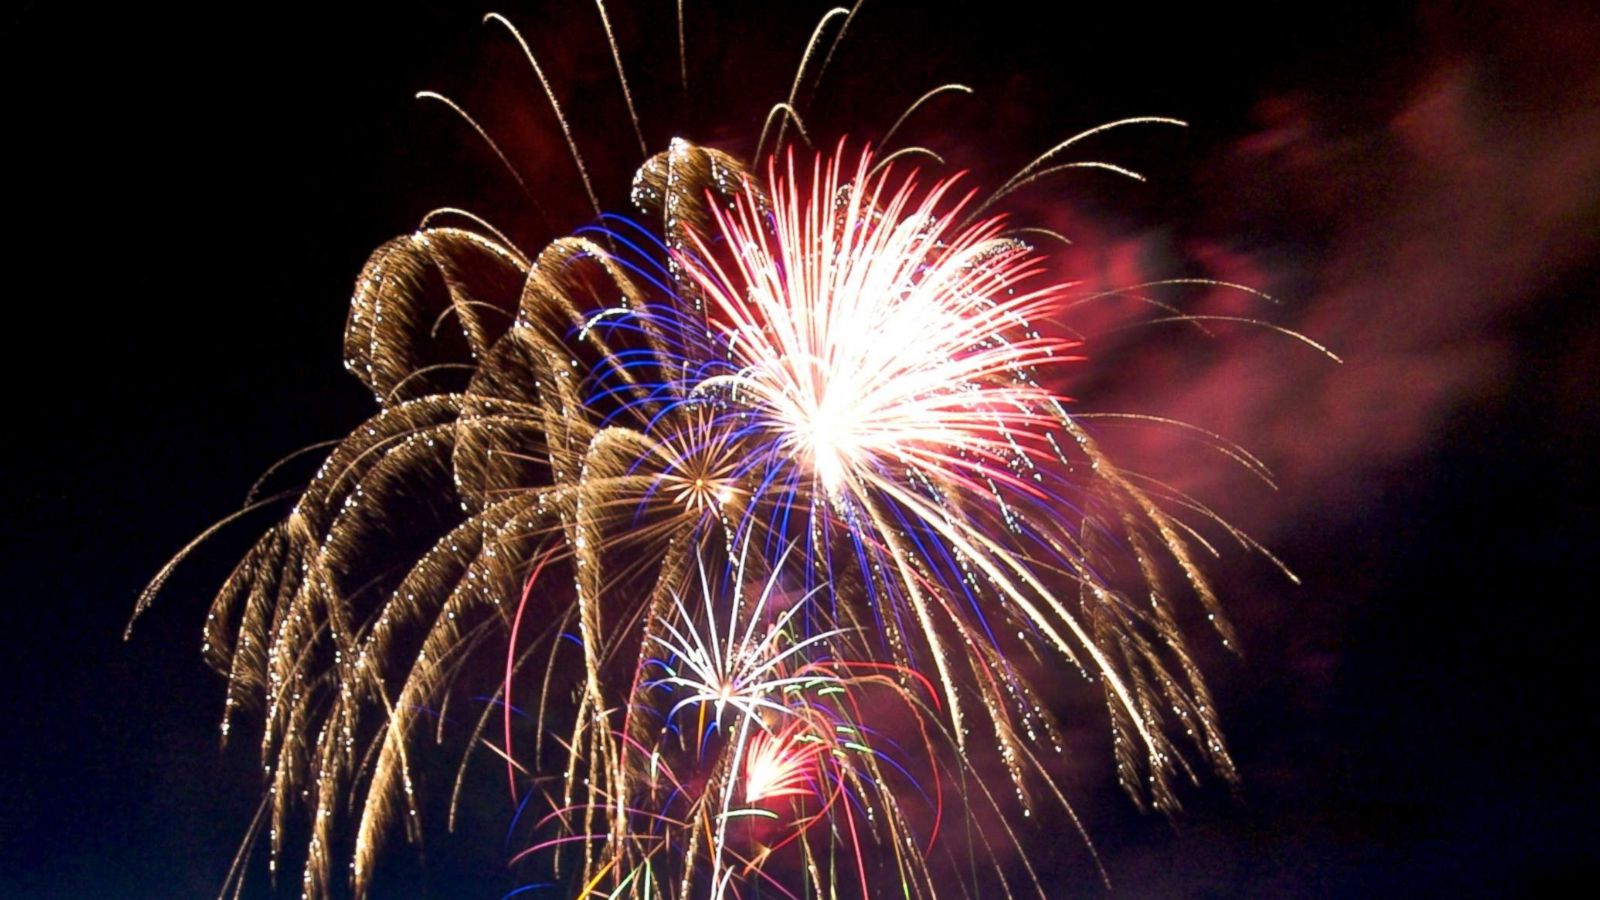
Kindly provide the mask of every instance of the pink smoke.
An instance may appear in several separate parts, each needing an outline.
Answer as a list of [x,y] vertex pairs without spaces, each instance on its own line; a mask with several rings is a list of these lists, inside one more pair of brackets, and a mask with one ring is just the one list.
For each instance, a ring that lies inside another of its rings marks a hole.
[[[1253,213],[1319,235],[1319,247],[1262,253],[1215,241],[1175,242],[1163,231],[1099,241],[1080,239],[1070,258],[1092,274],[1088,288],[1108,288],[1170,277],[1175,261],[1201,265],[1206,277],[1263,287],[1283,301],[1276,307],[1241,292],[1190,287],[1146,292],[1195,314],[1257,318],[1305,334],[1344,358],[1338,365],[1303,344],[1263,328],[1217,323],[1211,340],[1184,324],[1130,325],[1162,313],[1129,300],[1095,301],[1072,324],[1103,336],[1087,346],[1103,363],[1083,372],[1079,409],[1134,411],[1166,416],[1213,430],[1263,458],[1282,487],[1274,500],[1234,466],[1195,463],[1197,445],[1166,428],[1113,433],[1150,473],[1218,505],[1228,519],[1258,531],[1309,507],[1355,510],[1384,476],[1414,461],[1469,400],[1490,396],[1513,362],[1510,330],[1524,313],[1600,246],[1600,65],[1586,55],[1532,40],[1495,58],[1445,53],[1403,96],[1399,109],[1366,133],[1339,132],[1310,98],[1275,97],[1258,105],[1259,130],[1237,141],[1206,168],[1206,183],[1234,186],[1244,211],[1225,213],[1228,227],[1249,227]],[[1536,55],[1559,73],[1545,76],[1561,88],[1531,103],[1509,101],[1494,69]]]

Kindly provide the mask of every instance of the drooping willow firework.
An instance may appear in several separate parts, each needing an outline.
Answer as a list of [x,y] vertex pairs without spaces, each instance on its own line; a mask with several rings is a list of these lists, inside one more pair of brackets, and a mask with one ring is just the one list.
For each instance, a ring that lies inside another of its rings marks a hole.
[[[1233,639],[1195,555],[1212,549],[1196,526],[1210,525],[1259,550],[1197,502],[1119,468],[1050,385],[1079,348],[1040,329],[1061,311],[1072,288],[1046,278],[1045,257],[950,178],[931,184],[898,168],[895,152],[796,153],[780,128],[763,175],[725,152],[676,140],[640,167],[632,191],[641,222],[610,214],[530,256],[494,231],[431,224],[378,248],[358,278],[345,335],[346,366],[373,392],[380,411],[337,444],[284,519],[261,536],[221,587],[207,621],[205,655],[227,678],[225,736],[238,707],[260,706],[267,791],[245,849],[266,829],[274,872],[299,808],[308,814],[303,893],[327,896],[347,845],[355,894],[367,892],[379,846],[395,827],[421,838],[415,745],[477,658],[503,659],[502,672],[467,744],[504,757],[513,800],[537,789],[552,804],[524,855],[569,859],[577,896],[733,896],[754,884],[789,896],[868,895],[887,876],[895,892],[929,898],[972,889],[935,878],[947,793],[967,821],[1031,807],[1040,791],[1067,806],[1049,764],[1064,742],[1050,709],[1017,660],[1067,659],[1104,691],[1121,783],[1139,804],[1175,809],[1174,778],[1198,763],[1235,778],[1211,699],[1172,613],[1177,592],[1197,596],[1226,642]],[[1062,165],[1056,157],[1098,128],[1054,147],[990,199]],[[437,330],[454,320],[465,359],[436,362]],[[1140,598],[1118,590],[1105,573],[1123,559],[1138,569]],[[533,749],[515,743],[524,695],[537,697]],[[991,754],[1007,774],[1014,800],[991,789],[981,770]],[[990,872],[1008,896],[1017,877],[996,861]],[[556,786],[531,776],[560,758]],[[141,611],[164,582],[174,559],[140,598]],[[580,673],[571,695],[560,689],[563,666]],[[792,97],[774,112],[798,126]]]

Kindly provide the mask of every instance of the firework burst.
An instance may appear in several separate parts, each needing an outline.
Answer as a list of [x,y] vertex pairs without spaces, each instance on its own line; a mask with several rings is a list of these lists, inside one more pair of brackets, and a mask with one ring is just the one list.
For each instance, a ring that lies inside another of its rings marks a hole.
[[864,893],[878,867],[862,850],[867,843],[890,851],[898,879],[916,883],[919,894],[932,889],[919,841],[937,833],[943,795],[935,780],[930,806],[931,832],[913,825],[914,812],[897,788],[927,793],[910,774],[907,762],[939,777],[936,753],[917,764],[876,746],[883,731],[866,725],[865,707],[898,709],[922,739],[930,735],[924,682],[917,673],[866,660],[849,659],[860,648],[845,628],[802,635],[797,618],[816,595],[793,597],[779,610],[781,569],[759,582],[747,577],[748,553],[743,553],[722,577],[695,566],[699,597],[691,604],[676,596],[642,669],[649,674],[631,695],[627,725],[613,733],[627,774],[608,782],[606,790],[573,790],[534,829],[544,835],[518,856],[533,856],[573,842],[597,846],[580,875],[586,886],[654,895],[736,896],[757,880],[783,894],[838,891],[835,874],[824,875],[818,860],[845,854]]
[[[448,209],[374,252],[358,279],[345,334],[345,365],[371,389],[380,410],[335,446],[286,516],[254,545],[220,589],[207,622],[205,655],[227,678],[225,737],[238,708],[260,709],[266,795],[245,849],[265,832],[275,872],[290,834],[307,833],[302,892],[316,898],[335,891],[334,864],[349,852],[352,891],[366,894],[380,847],[397,823],[413,842],[422,836],[417,753],[422,723],[467,690],[476,656],[504,659],[456,777],[450,824],[472,752],[485,747],[505,758],[513,800],[539,794],[552,806],[517,859],[546,859],[582,897],[736,896],[753,884],[790,896],[872,894],[887,879],[897,894],[945,897],[935,866],[958,855],[939,844],[948,782],[969,825],[984,811],[1020,846],[1006,819],[1041,793],[1071,810],[1051,771],[1063,741],[1047,702],[1014,661],[1058,653],[1104,691],[1122,783],[1137,802],[1170,811],[1177,775],[1235,777],[1210,697],[1172,613],[1180,594],[1196,595],[1227,643],[1233,638],[1197,560],[1208,524],[1258,550],[1199,503],[1117,467],[1054,388],[1081,348],[1050,331],[1074,288],[1048,277],[1047,259],[988,209],[1001,197],[1060,168],[1112,165],[1056,159],[1097,128],[1055,146],[986,199],[903,169],[902,151],[799,155],[783,141],[803,76],[834,12],[812,36],[789,100],[774,107],[776,149],[762,178],[731,154],[677,140],[641,165],[631,192],[642,221],[608,215],[529,254],[475,216]],[[1015,801],[991,790],[977,744],[980,733],[1005,767]],[[447,321],[459,327],[465,360],[433,362],[434,333]],[[1139,571],[1138,603],[1121,594],[1105,573],[1127,559]],[[517,740],[513,699],[535,696],[533,740]],[[1016,877],[995,860],[991,877],[1009,897]],[[560,120],[592,201],[587,171],[564,118]],[[191,544],[146,589],[142,611]],[[439,215],[467,216],[471,229],[437,225]],[[510,29],[549,93],[522,35]]]

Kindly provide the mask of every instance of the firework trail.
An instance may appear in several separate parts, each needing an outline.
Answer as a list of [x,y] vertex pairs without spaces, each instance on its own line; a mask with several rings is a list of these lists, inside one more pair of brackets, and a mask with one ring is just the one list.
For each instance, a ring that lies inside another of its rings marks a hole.
[[[1045,797],[1077,822],[1051,772],[1064,743],[1047,701],[1018,662],[1063,658],[1103,690],[1121,782],[1138,804],[1175,810],[1177,776],[1235,776],[1211,699],[1172,613],[1183,594],[1196,596],[1227,644],[1233,637],[1197,559],[1215,551],[1206,531],[1260,549],[1197,501],[1116,466],[1052,386],[1081,348],[1047,330],[1074,296],[1023,234],[989,211],[1005,195],[1063,167],[1120,168],[1059,156],[1106,125],[1060,143],[984,200],[954,177],[928,182],[897,158],[930,150],[799,152],[785,142],[808,69],[818,78],[852,14],[837,9],[814,32],[787,100],[774,106],[764,176],[728,153],[678,140],[640,166],[631,191],[639,221],[602,212],[573,135],[528,44],[501,16],[543,85],[599,218],[529,254],[474,215],[446,209],[373,253],[358,279],[345,334],[345,366],[372,391],[379,411],[335,445],[284,519],[259,538],[221,587],[206,623],[204,653],[227,678],[223,736],[245,706],[261,716],[266,795],[229,882],[238,891],[249,849],[264,833],[275,873],[292,836],[305,834],[302,893],[315,898],[337,891],[336,864],[348,857],[352,892],[366,894],[381,845],[394,829],[420,841],[419,746],[433,715],[442,722],[481,657],[505,661],[466,745],[449,817],[475,749],[503,756],[514,804],[536,795],[551,805],[518,857],[548,860],[579,896],[722,898],[757,890],[791,896],[971,893],[964,879],[943,885],[935,870],[971,849],[1021,844],[1006,820]],[[465,358],[438,362],[436,333],[451,323]],[[959,853],[944,838],[947,800],[967,825]],[[988,852],[990,877],[1008,897],[1020,877]],[[992,755],[1008,774],[1010,798],[994,790],[982,770]],[[610,44],[636,133],[645,144],[614,39]],[[143,611],[191,544],[159,574],[139,601]],[[1119,587],[1110,572],[1132,563],[1138,584]],[[980,815],[1002,836],[973,836]],[[1025,854],[1021,877],[1044,896]],[[1218,448],[1254,470],[1248,453]],[[473,227],[436,225],[448,213]],[[571,691],[557,672],[579,672]]]

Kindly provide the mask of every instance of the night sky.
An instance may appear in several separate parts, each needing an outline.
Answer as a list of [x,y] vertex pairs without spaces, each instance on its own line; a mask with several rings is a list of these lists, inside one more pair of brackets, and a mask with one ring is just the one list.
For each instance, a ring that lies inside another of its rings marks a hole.
[[[991,186],[1070,133],[1125,115],[1176,115],[1193,127],[1118,134],[1093,152],[1147,173],[1148,185],[1077,174],[1018,198],[1016,216],[1061,227],[1077,240],[1061,263],[1095,286],[1196,275],[1257,284],[1283,300],[1265,316],[1326,343],[1347,361],[1338,367],[1284,338],[1240,330],[1207,342],[1157,327],[1113,332],[1069,389],[1085,406],[1166,414],[1214,429],[1263,456],[1281,479],[1278,492],[1232,477],[1182,444],[1130,441],[1126,451],[1261,537],[1304,581],[1296,588],[1259,559],[1233,551],[1214,567],[1245,652],[1232,657],[1194,631],[1243,776],[1238,798],[1212,785],[1188,791],[1177,819],[1140,815],[1116,789],[1102,720],[1076,727],[1069,787],[1115,885],[1108,895],[1070,830],[1029,832],[1054,897],[1531,896],[1597,873],[1594,636],[1600,388],[1600,12],[1557,3],[1287,4],[1165,12],[1132,3],[1044,18],[1048,4],[866,2],[806,118],[819,143],[875,138],[921,91],[947,80],[971,84],[978,98],[938,105],[906,130]],[[513,43],[476,22],[491,7],[522,26],[562,94],[605,205],[621,209],[637,156],[593,6],[576,0],[486,7],[447,3],[225,5],[192,14],[130,6],[109,13],[35,2],[4,13],[8,419],[0,526],[6,709],[0,736],[0,898],[212,897],[260,797],[252,742],[217,748],[224,682],[200,661],[200,627],[212,591],[269,516],[227,530],[182,568],[126,644],[121,636],[139,589],[188,539],[234,509],[261,470],[295,448],[344,434],[372,410],[366,393],[339,365],[349,288],[368,253],[439,205],[482,211],[530,247],[585,223],[585,202],[557,130]],[[690,100],[678,96],[671,4],[614,2],[611,8],[653,153],[676,133],[745,155],[826,3],[688,4]],[[393,842],[375,896],[498,897],[519,883],[500,844],[509,812],[490,803],[456,836],[434,830],[422,856]],[[533,211],[467,127],[412,94],[437,89],[482,114],[541,201]],[[295,896],[294,876],[274,895],[258,858],[245,896]],[[1062,708],[1086,708],[1068,695],[1094,689],[1064,678]]]

